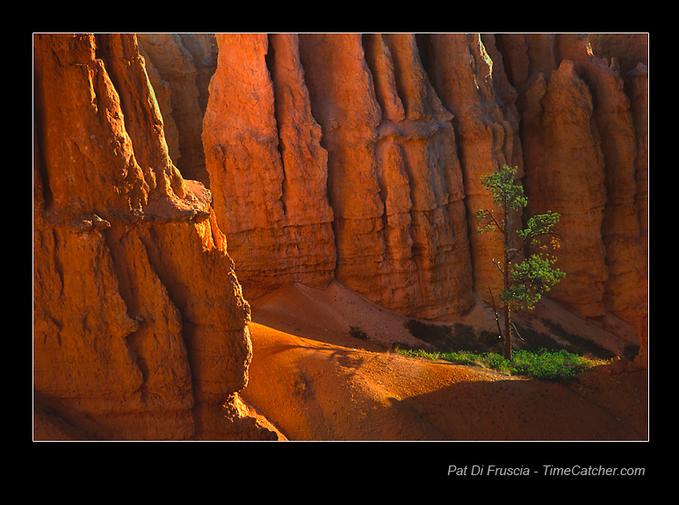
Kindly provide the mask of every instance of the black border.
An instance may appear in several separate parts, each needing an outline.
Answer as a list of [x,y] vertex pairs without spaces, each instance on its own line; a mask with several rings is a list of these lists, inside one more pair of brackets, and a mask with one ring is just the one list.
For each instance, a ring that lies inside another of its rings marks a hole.
[[[668,368],[660,362],[675,334],[652,337],[649,374],[650,394],[649,442],[309,442],[287,443],[251,442],[159,442],[70,442],[64,443],[32,442],[32,348],[31,344],[32,326],[32,183],[30,166],[32,155],[32,127],[31,44],[32,32],[51,31],[94,31],[99,32],[174,31],[299,32],[387,31],[418,32],[520,32],[524,31],[569,32],[649,32],[651,78],[649,82],[649,167],[655,164],[657,147],[663,143],[668,130],[659,125],[660,111],[654,106],[668,107],[659,91],[665,72],[676,65],[672,56],[661,56],[660,51],[673,46],[656,30],[649,27],[647,10],[622,22],[605,13],[603,24],[581,10],[586,6],[564,3],[561,7],[576,11],[577,25],[554,22],[553,5],[542,5],[545,22],[513,22],[498,10],[494,22],[483,21],[485,7],[477,5],[474,17],[452,5],[439,16],[433,8],[419,14],[403,11],[399,21],[364,22],[361,11],[349,9],[348,22],[321,4],[314,5],[314,21],[264,20],[258,15],[223,11],[210,14],[214,6],[198,5],[195,21],[183,11],[172,19],[147,21],[130,20],[136,11],[117,5],[129,19],[122,23],[110,20],[108,14],[94,16],[87,10],[85,20],[46,18],[30,20],[30,27],[13,39],[21,38],[20,63],[13,68],[23,68],[28,81],[16,96],[26,96],[24,121],[28,135],[27,162],[19,164],[27,186],[14,187],[13,193],[30,197],[16,208],[27,209],[28,221],[22,229],[28,248],[21,261],[27,261],[28,332],[7,332],[5,337],[20,340],[27,350],[27,386],[21,389],[23,402],[14,404],[7,410],[16,411],[21,406],[23,424],[9,436],[15,441],[19,438],[35,466],[55,475],[68,474],[76,481],[91,478],[95,482],[115,477],[134,480],[150,472],[161,472],[169,485],[209,485],[228,495],[229,482],[238,487],[246,477],[264,485],[281,477],[300,490],[312,479],[319,484],[330,482],[352,484],[366,479],[380,491],[440,483],[442,490],[450,492],[463,482],[477,486],[492,480],[499,488],[511,483],[529,487],[540,481],[552,484],[601,484],[609,491],[635,489],[672,470],[660,461],[660,451],[669,444],[661,429],[663,395],[659,393],[660,373]],[[542,464],[575,465],[645,466],[645,477],[549,478],[534,476],[523,478],[447,477],[448,464],[492,464],[516,467],[524,465],[539,470]],[[661,306],[666,301],[653,278],[660,245],[653,224],[663,214],[657,206],[673,200],[660,195],[674,164],[657,164],[649,180],[649,248],[650,336],[660,316],[673,312]],[[516,17],[527,5],[507,4]],[[323,493],[329,496],[343,488],[328,488]],[[662,238],[665,249],[675,237]],[[629,9],[622,4],[616,4],[615,10]],[[477,487],[485,493],[489,486]]]

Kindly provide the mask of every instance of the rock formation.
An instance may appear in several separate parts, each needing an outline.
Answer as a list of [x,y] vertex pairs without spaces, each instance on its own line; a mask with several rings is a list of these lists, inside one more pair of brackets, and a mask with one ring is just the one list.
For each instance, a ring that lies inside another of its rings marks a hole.
[[560,41],[560,55],[562,59],[570,59],[575,62],[575,67],[592,91],[594,102],[594,117],[600,136],[605,165],[606,199],[602,236],[606,249],[606,261],[609,276],[604,297],[605,306],[608,310],[624,319],[632,321],[642,312],[647,298],[642,288],[643,264],[645,253],[641,239],[639,223],[639,210],[636,205],[637,193],[636,157],[637,143],[629,98],[625,95],[623,79],[617,70],[608,66],[604,60],[591,54],[586,36],[562,35]]
[[632,70],[640,63],[647,67],[648,63],[648,34],[639,34],[629,33],[627,34],[593,34],[589,36],[593,54],[605,59],[617,59],[623,76]]
[[[327,154],[320,144],[320,129],[311,115],[308,94],[305,89],[294,35],[272,36],[271,48],[266,35],[219,35],[217,39],[220,50],[217,71],[211,82],[208,106],[204,122],[203,139],[216,212],[229,238],[230,249],[238,265],[238,271],[252,297],[273,287],[294,281],[316,285],[325,283],[332,279],[335,264],[335,246],[332,229],[333,214],[326,197]],[[278,79],[275,87],[272,82],[267,62]]]
[[337,250],[337,279],[372,300],[394,310],[423,317],[462,312],[470,307],[472,284],[464,203],[464,191],[449,112],[445,110],[430,83],[420,61],[414,36],[410,35],[300,35],[300,49],[309,87],[313,111],[323,129],[323,142],[328,151],[329,197],[334,209]]
[[[645,119],[646,103],[642,80],[633,76],[645,71],[622,73],[614,60],[604,60],[595,53],[599,49],[607,56],[626,57],[628,62],[639,59],[646,61],[646,36],[526,35],[500,35],[498,44],[511,68],[508,74],[520,93],[519,103],[523,113],[522,140],[526,157],[527,187],[536,211],[550,205],[564,215],[559,227],[564,246],[560,253],[561,263],[569,275],[552,295],[587,316],[603,316],[608,311],[634,325],[646,314],[645,266],[646,262],[645,229],[646,178],[647,162],[645,154],[646,124]],[[573,184],[573,174],[582,174],[582,183]],[[544,194],[545,187],[552,187],[555,193]],[[557,135],[559,140],[549,141],[549,135]],[[565,85],[564,91],[550,89]],[[642,100],[635,99],[635,89]],[[634,50],[624,49],[630,43]]]
[[579,315],[636,327],[646,354],[647,229],[647,71],[643,37],[555,35],[388,34],[146,35],[129,35],[37,35],[35,41],[36,123],[35,170],[35,349],[36,427],[37,436],[111,438],[273,438],[279,435],[245,408],[237,394],[246,385],[251,349],[247,326],[249,307],[243,297],[255,298],[290,282],[322,287],[335,280],[379,305],[417,318],[456,318],[501,285],[490,259],[501,254],[497,235],[477,233],[474,212],[492,204],[479,179],[503,162],[519,166],[532,212],[551,210],[561,212],[559,264],[568,277],[549,295]]
[[564,62],[551,74],[548,83],[540,72],[525,91],[523,118],[523,139],[527,177],[527,191],[530,213],[552,210],[561,213],[561,219],[556,229],[562,244],[559,254],[559,265],[568,275],[550,294],[552,298],[569,304],[581,314],[592,317],[604,315],[603,296],[607,275],[604,246],[600,236],[606,199],[603,156],[599,147],[598,134],[592,119],[592,99],[586,84],[576,75],[572,62]]
[[187,178],[198,180],[208,186],[209,182],[205,168],[205,161],[201,138],[203,117],[207,102],[207,88],[216,63],[216,48],[213,35],[139,34],[140,52],[155,71],[148,74],[154,89],[163,88],[163,99],[159,101],[160,109],[165,120],[172,124],[178,125],[178,136],[176,141],[168,142],[172,159]]
[[309,35],[218,35],[219,61],[211,85],[203,136],[217,215],[225,228],[241,279],[249,296],[256,296],[290,281],[321,285],[334,278],[386,307],[427,317],[467,310],[472,302],[463,188],[449,111],[443,108],[422,67],[413,35],[321,36]]
[[185,180],[169,158],[161,116],[134,35],[35,35],[36,133],[34,174],[35,180],[35,330],[34,334],[36,410],[36,439],[66,436],[70,428],[91,438],[123,439],[270,438],[276,436],[254,418],[239,414],[237,392],[247,384],[247,370],[252,354],[247,325],[250,313],[226,250],[226,242],[210,206],[210,194],[200,182]]
[[[645,233],[645,168],[643,118],[645,100],[629,101],[634,89],[640,89],[639,69],[623,73],[615,59],[604,60],[596,54],[629,62],[642,58],[644,38],[541,34],[519,35],[324,35],[220,36],[220,57],[202,133],[217,214],[226,232],[247,294],[253,297],[289,281],[321,285],[335,278],[373,301],[403,313],[422,317],[455,316],[470,307],[472,290],[483,297],[500,286],[500,279],[490,260],[501,252],[498,235],[477,233],[474,212],[491,204],[479,178],[504,162],[520,166],[531,201],[531,211],[554,209],[563,214],[561,265],[570,274],[552,296],[589,318],[612,313],[632,323],[643,305],[645,250],[641,238]],[[579,173],[577,186],[569,172]]]
[[[488,298],[490,288],[497,294],[502,290],[502,279],[492,262],[493,259],[501,259],[503,255],[502,236],[497,233],[477,234],[476,211],[480,209],[493,209],[492,196],[482,184],[482,177],[490,174],[503,164],[517,165],[522,176],[523,160],[518,135],[518,117],[514,104],[515,94],[506,79],[497,86],[504,85],[505,104],[496,97],[495,83],[497,71],[479,35],[472,35],[437,35],[421,36],[421,44],[426,51],[429,71],[436,89],[446,106],[454,115],[453,123],[458,134],[460,155],[463,172],[473,265],[474,288],[482,297]],[[485,42],[493,43],[492,38],[487,37]]]
[[640,63],[631,71],[626,76],[630,84],[628,91],[631,103],[631,111],[636,137],[636,156],[635,160],[637,189],[635,205],[639,211],[639,226],[644,252],[647,248],[648,204],[648,106],[648,71],[645,65]]

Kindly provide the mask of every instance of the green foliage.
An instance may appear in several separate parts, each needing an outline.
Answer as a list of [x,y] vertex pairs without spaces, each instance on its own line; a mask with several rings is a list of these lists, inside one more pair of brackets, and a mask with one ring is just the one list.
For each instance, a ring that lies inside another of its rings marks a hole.
[[[493,210],[479,209],[475,214],[479,224],[477,229],[480,233],[498,231],[506,235],[515,233],[525,244],[530,246],[533,251],[529,257],[515,264],[510,262],[518,249],[507,249],[504,268],[509,270],[510,281],[501,294],[501,301],[515,309],[533,310],[544,294],[549,291],[567,275],[555,266],[556,257],[549,253],[560,249],[559,241],[552,231],[555,225],[559,222],[560,214],[552,211],[534,215],[527,220],[526,227],[515,231],[511,227],[505,215],[499,222]],[[503,209],[518,211],[527,206],[528,201],[521,183],[516,180],[517,167],[504,165],[495,172],[482,178],[483,185],[490,190],[494,201],[500,203]],[[495,260],[496,264],[499,269],[499,263]]]
[[476,211],[475,216],[479,224],[477,231],[481,233],[497,231],[501,231],[501,229],[496,221],[492,212],[484,209],[480,209]]
[[602,362],[588,359],[582,356],[562,350],[554,351],[543,349],[535,352],[523,350],[515,351],[510,361],[498,353],[448,352],[444,353],[430,352],[423,350],[398,350],[398,353],[408,357],[435,360],[443,360],[458,364],[480,366],[493,369],[506,374],[527,376],[547,380],[561,380],[573,378],[583,371]]
[[511,368],[513,374],[520,375],[526,375],[543,379],[554,380],[572,378],[582,371],[591,366],[594,362],[576,354],[570,353],[564,350],[555,351],[551,351],[536,353],[525,351],[517,351],[512,359]]
[[509,207],[514,210],[519,210],[527,206],[528,201],[524,193],[524,189],[521,184],[516,182],[516,177],[517,167],[507,165],[503,165],[496,171],[489,175],[482,178],[482,184],[491,191],[495,202],[503,204],[506,202]]
[[550,234],[553,226],[559,222],[560,216],[557,212],[547,211],[546,213],[536,214],[528,219],[526,228],[518,230],[517,233],[522,239],[526,240],[535,238]]
[[541,254],[533,254],[512,267],[511,276],[512,284],[500,294],[503,302],[512,304],[516,308],[528,310],[533,310],[542,297],[544,293],[548,292],[565,277],[565,273],[555,266],[556,258]]

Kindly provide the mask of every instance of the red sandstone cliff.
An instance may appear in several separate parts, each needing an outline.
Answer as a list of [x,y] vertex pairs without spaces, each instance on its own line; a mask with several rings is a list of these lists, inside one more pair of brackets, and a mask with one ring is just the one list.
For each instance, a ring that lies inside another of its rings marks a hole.
[[645,68],[642,64],[638,71],[623,73],[615,62],[598,57],[596,50],[602,50],[605,56],[625,57],[627,62],[643,57],[646,62],[645,35],[622,39],[618,36],[554,35],[503,35],[498,37],[509,66],[509,76],[520,93],[523,124],[521,138],[524,147],[529,197],[534,210],[544,210],[548,207],[563,213],[559,228],[562,238],[561,265],[569,275],[551,295],[584,315],[599,317],[609,312],[634,325],[646,315],[646,205],[647,185]]
[[472,284],[461,174],[449,112],[445,110],[427,78],[412,35],[300,35],[300,49],[311,97],[312,109],[323,129],[323,142],[328,151],[329,198],[335,212],[334,228],[337,246],[337,279],[371,300],[395,310],[423,317],[433,317],[447,313],[460,313],[472,305],[471,292]]
[[36,35],[35,42],[36,153],[35,160],[35,353],[36,439],[66,436],[65,425],[89,438],[176,439],[199,438],[270,438],[274,434],[246,414],[236,395],[247,383],[247,371],[252,352],[247,327],[249,312],[210,204],[210,194],[201,183],[183,178],[168,156],[162,121],[134,35]]
[[[217,38],[219,47],[218,72],[212,77],[208,106],[204,121],[203,138],[216,212],[229,237],[231,251],[238,262],[238,272],[253,295],[262,294],[272,287],[294,281],[318,285],[332,279],[335,264],[335,247],[331,224],[333,217],[325,192],[327,176],[326,152],[320,145],[320,129],[310,114],[308,96],[303,85],[295,36],[275,36],[275,53],[266,35],[222,35]],[[274,87],[266,59],[269,50],[268,62],[278,79]]]
[[[434,84],[445,105],[454,115],[453,122],[458,133],[460,158],[464,176],[465,198],[469,223],[474,288],[484,299],[489,297],[489,287],[497,294],[502,290],[502,280],[491,260],[502,258],[503,252],[502,237],[498,234],[488,233],[478,234],[475,214],[477,210],[493,208],[492,198],[481,182],[482,177],[491,173],[502,164],[518,165],[521,175],[523,164],[521,146],[518,140],[518,117],[514,104],[515,94],[507,82],[499,83],[498,75],[503,71],[495,66],[479,35],[421,35],[421,44],[427,56],[429,72],[433,77]],[[505,103],[496,94],[496,86],[505,85]],[[494,48],[492,38],[486,37],[485,42]]]
[[187,178],[198,180],[209,186],[209,179],[205,170],[205,160],[201,138],[203,117],[207,102],[207,89],[216,63],[217,51],[213,36],[207,34],[201,35],[155,34],[138,34],[140,50],[150,71],[148,73],[151,84],[156,91],[160,88],[162,92],[158,98],[159,105],[165,121],[169,124],[172,135],[168,140],[169,152],[172,159]]
[[243,285],[253,297],[290,281],[321,285],[335,278],[371,299],[390,308],[426,317],[459,312],[471,306],[471,276],[462,183],[450,113],[443,108],[422,67],[413,35],[302,35],[219,35],[219,61],[211,85],[203,136],[217,215],[224,225]]
[[[628,52],[619,38],[554,35],[370,35],[238,36],[221,37],[222,63],[216,67],[210,103],[204,127],[204,147],[211,156],[244,156],[244,163],[207,160],[211,179],[230,181],[212,190],[231,206],[215,205],[221,222],[233,230],[233,253],[246,289],[252,295],[290,281],[322,284],[333,277],[375,302],[401,312],[422,317],[459,314],[470,307],[472,290],[486,298],[489,286],[497,290],[501,281],[490,260],[501,252],[497,235],[477,235],[473,212],[490,204],[479,178],[501,163],[517,164],[523,171],[532,211],[557,210],[564,216],[558,228],[562,236],[561,266],[569,275],[552,295],[582,315],[599,318],[611,313],[633,324],[645,310],[645,222],[646,180],[644,99],[640,69],[621,74],[620,66],[593,53],[592,44],[608,57],[635,59],[642,53],[643,39],[635,36]],[[297,146],[313,149],[313,174],[302,180],[287,177],[286,155]],[[259,209],[268,201],[266,224],[255,224],[242,210],[239,184],[258,195],[248,197]],[[235,143],[246,122],[266,124],[266,157],[247,154],[263,143],[254,135],[247,141]],[[286,231],[304,193],[305,223],[325,227],[320,235]],[[302,96],[299,117],[289,116],[285,103],[286,96]],[[324,271],[311,277],[307,271],[322,260],[304,251],[322,252]],[[248,76],[256,68],[258,87],[242,78],[242,61],[248,61]],[[308,123],[321,126],[310,143],[304,131]],[[281,72],[282,65],[294,68],[298,77],[292,81]],[[252,112],[235,111],[229,120],[224,101]],[[287,40],[288,52],[276,51],[276,40]],[[243,52],[257,38],[259,52]],[[336,249],[326,245],[332,236]]]
[[502,162],[520,166],[533,212],[551,209],[562,213],[560,267],[569,274],[551,296],[582,316],[608,320],[612,314],[637,327],[645,347],[647,231],[647,71],[643,39],[550,35],[286,35],[146,35],[140,36],[141,51],[134,36],[41,35],[36,37],[35,370],[38,437],[74,432],[102,438],[253,438],[274,436],[242,406],[236,393],[245,386],[251,350],[246,323],[250,314],[238,281],[242,281],[246,297],[256,297],[291,281],[320,287],[335,279],[374,302],[407,315],[428,318],[461,315],[501,281],[489,260],[500,252],[497,236],[476,234],[474,211],[490,204],[479,179]]

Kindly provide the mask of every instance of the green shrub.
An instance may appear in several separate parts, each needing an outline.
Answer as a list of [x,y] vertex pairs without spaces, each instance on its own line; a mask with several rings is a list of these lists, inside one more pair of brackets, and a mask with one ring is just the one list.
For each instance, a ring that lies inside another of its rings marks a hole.
[[506,374],[527,376],[547,380],[563,380],[573,378],[586,369],[600,363],[576,354],[563,350],[556,351],[544,349],[536,351],[518,350],[514,352],[511,361],[497,353],[447,352],[429,352],[421,349],[413,350],[406,350],[398,349],[398,353],[408,357],[435,360],[443,360],[459,364],[480,366],[493,369]]

